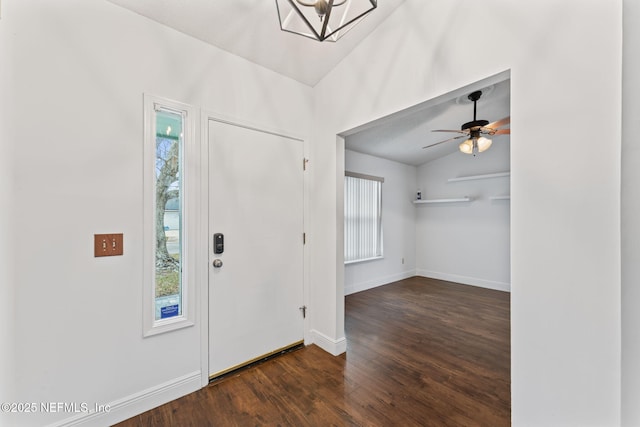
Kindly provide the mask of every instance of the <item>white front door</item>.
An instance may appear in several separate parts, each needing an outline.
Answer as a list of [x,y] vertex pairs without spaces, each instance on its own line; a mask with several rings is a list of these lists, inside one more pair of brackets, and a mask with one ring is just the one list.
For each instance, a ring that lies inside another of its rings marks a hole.
[[[209,376],[214,377],[303,341],[303,317],[300,308],[303,304],[303,145],[301,141],[242,126],[210,120],[209,127]],[[214,234],[222,234],[223,253],[214,253]]]

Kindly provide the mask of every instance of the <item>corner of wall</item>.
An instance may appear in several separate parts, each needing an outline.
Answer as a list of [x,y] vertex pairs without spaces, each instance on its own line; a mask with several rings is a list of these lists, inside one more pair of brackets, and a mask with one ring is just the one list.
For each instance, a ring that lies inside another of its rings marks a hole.
[[347,348],[347,340],[345,336],[336,340],[332,339],[320,332],[316,330],[311,330],[310,332],[311,338],[311,342],[308,344],[314,344],[318,346],[327,352],[335,356],[345,353]]

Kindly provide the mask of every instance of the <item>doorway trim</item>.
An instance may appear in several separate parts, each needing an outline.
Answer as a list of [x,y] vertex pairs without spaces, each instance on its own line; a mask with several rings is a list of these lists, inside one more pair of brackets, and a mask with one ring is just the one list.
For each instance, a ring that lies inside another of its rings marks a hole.
[[[199,312],[197,316],[200,326],[200,359],[201,387],[206,387],[209,383],[209,309],[208,252],[208,233],[209,161],[209,121],[215,121],[275,135],[299,141],[303,144],[303,157],[300,161],[300,167],[308,163],[309,155],[308,141],[292,132],[267,125],[252,122],[209,110],[202,109],[200,119],[200,167],[199,190],[195,193],[199,193],[198,228],[198,237],[195,242],[197,253],[197,270],[196,275],[199,303]],[[309,173],[308,168],[303,175],[303,228],[307,236],[306,242],[303,246],[303,305],[310,308],[309,287],[309,217]],[[303,336],[305,345],[311,342],[310,332],[310,317],[308,314],[303,321]]]

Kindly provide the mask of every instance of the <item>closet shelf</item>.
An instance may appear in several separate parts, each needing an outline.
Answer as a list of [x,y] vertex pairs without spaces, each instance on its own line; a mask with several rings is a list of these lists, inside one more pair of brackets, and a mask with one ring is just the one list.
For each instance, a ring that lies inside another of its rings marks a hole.
[[510,172],[509,171],[505,172],[502,172],[486,174],[477,175],[469,176],[465,176],[453,178],[449,178],[447,182],[454,182],[474,180],[487,179],[491,178],[506,177],[510,176]]
[[473,199],[469,197],[461,197],[463,198],[459,198],[437,199],[426,199],[414,200],[413,203],[416,204],[423,204],[444,203],[466,202],[472,201]]

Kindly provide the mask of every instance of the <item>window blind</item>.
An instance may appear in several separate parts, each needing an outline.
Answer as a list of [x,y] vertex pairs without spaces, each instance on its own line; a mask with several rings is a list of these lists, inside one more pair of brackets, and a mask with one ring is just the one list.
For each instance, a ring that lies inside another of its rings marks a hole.
[[381,257],[382,253],[382,232],[381,203],[383,178],[347,172],[345,176],[344,231],[344,255],[346,263]]

